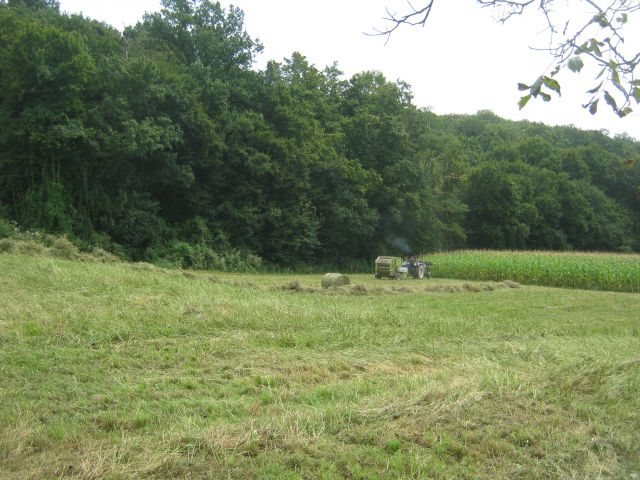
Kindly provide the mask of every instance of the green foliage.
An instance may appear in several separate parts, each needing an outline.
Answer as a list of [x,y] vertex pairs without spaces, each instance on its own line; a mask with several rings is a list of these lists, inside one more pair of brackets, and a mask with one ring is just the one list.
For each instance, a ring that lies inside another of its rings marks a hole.
[[75,214],[75,210],[63,184],[56,182],[47,182],[30,189],[26,192],[23,207],[23,213],[22,220],[25,226],[35,228],[44,229],[53,233],[69,233],[73,232],[73,222]]
[[522,96],[518,103],[519,108],[520,110],[525,107],[528,102],[530,101],[531,97],[530,93],[529,95]]
[[20,7],[27,8],[33,10],[50,9],[59,10],[59,2],[56,0],[0,0],[0,6],[5,5],[5,4],[13,7],[22,8]]
[[[487,111],[470,116],[439,116],[412,106],[410,87],[401,81],[389,82],[380,72],[362,72],[345,79],[335,65],[320,70],[298,52],[257,72],[250,67],[261,46],[244,31],[242,11],[208,1],[166,0],[161,12],[150,14],[123,33],[84,17],[62,15],[52,2],[3,2],[0,6],[0,167],[0,217],[29,229],[67,236],[86,253],[96,246],[125,258],[196,269],[243,270],[329,265],[347,269],[369,264],[376,255],[467,247],[640,250],[639,144],[627,138],[610,139],[600,133],[508,122]],[[542,76],[531,85],[518,85],[525,93],[521,106],[535,95],[547,100],[561,88],[553,76]],[[0,235],[10,235],[10,228],[0,223]]]
[[521,220],[521,196],[516,184],[511,177],[497,166],[490,164],[482,167],[471,175],[468,181],[469,185],[466,192],[465,202],[470,206],[467,216],[466,225],[470,243],[481,248],[523,248],[526,244],[526,239],[529,233],[529,226]]
[[16,225],[5,221],[0,218],[0,253],[11,253],[60,258],[68,260],[75,260],[91,262],[110,263],[120,262],[121,258],[114,254],[99,247],[88,247],[78,240],[73,241],[64,235],[60,236],[48,234],[38,230],[24,230]]
[[584,65],[584,63],[582,59],[578,56],[574,56],[568,61],[567,65],[570,70],[577,73],[580,72]]
[[175,241],[165,248],[155,250],[153,254],[158,256],[154,260],[161,264],[167,264],[167,266],[190,269],[226,271],[237,272],[252,272],[261,271],[263,267],[262,259],[256,255],[249,253],[245,253],[234,250],[229,250],[218,252],[202,243],[198,243],[194,244],[181,241]]
[[4,238],[12,236],[14,233],[15,227],[11,223],[4,219],[5,218],[0,217],[0,238]]

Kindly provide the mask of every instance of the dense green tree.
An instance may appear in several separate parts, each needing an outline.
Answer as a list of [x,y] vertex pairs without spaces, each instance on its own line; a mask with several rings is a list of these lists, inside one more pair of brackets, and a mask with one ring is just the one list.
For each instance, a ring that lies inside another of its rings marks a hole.
[[14,209],[21,215],[24,223],[30,226],[41,226],[60,232],[70,231],[76,219],[69,216],[74,209],[60,206],[73,197],[68,181],[73,174],[77,159],[76,150],[88,140],[83,121],[86,111],[82,96],[95,75],[95,64],[80,35],[38,21],[39,15],[32,17],[28,12],[5,7],[0,10],[0,30],[7,41],[0,55],[4,67],[0,73],[1,94],[0,121],[4,127],[0,133],[2,175],[0,188],[5,194],[10,192]]
[[526,241],[530,231],[529,227],[521,218],[523,206],[517,184],[511,177],[498,166],[494,164],[488,164],[481,167],[469,177],[465,200],[469,208],[466,225],[469,242],[473,247],[486,248],[523,248],[527,245]]
[[390,82],[379,72],[362,72],[345,79],[335,64],[320,70],[297,51],[281,62],[270,61],[262,72],[253,69],[253,59],[262,47],[244,31],[242,11],[207,1],[165,0],[161,12],[145,16],[140,23],[123,33],[82,16],[61,14],[53,2],[0,2],[0,224],[2,232],[11,231],[10,219],[25,227],[66,234],[78,242],[99,245],[135,259],[170,262],[192,268],[258,268],[261,259],[279,266],[323,262],[339,266],[369,260],[382,253],[404,254],[463,247],[506,248],[640,250],[640,144],[633,139],[527,122],[509,122],[486,110],[474,115],[438,115],[412,106],[410,88],[402,82]]
[[0,5],[7,5],[13,7],[23,8],[27,8],[32,10],[36,10],[51,9],[59,12],[59,1],[55,0],[0,0]]

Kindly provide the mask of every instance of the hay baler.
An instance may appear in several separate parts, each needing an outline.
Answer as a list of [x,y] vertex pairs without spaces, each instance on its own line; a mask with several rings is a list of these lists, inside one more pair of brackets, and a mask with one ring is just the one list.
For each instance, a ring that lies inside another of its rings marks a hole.
[[375,262],[375,278],[390,278],[395,279],[406,278],[410,276],[417,279],[421,279],[425,277],[430,278],[431,276],[430,267],[432,263],[425,260],[418,260],[415,256],[405,260],[399,257],[385,256],[378,256]]

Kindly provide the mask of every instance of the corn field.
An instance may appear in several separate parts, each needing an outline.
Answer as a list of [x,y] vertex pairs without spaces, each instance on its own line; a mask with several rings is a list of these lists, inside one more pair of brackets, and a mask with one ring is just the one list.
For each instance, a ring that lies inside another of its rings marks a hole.
[[433,263],[432,272],[435,277],[477,280],[491,280],[495,281],[512,280],[524,284],[557,287],[628,292],[640,292],[640,255],[608,253],[589,253],[526,251],[456,251],[426,255]]

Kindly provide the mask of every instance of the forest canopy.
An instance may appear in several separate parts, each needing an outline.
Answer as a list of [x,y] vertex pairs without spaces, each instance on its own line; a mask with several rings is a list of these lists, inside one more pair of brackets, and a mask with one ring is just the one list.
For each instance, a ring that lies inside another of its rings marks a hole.
[[265,263],[284,266],[315,264],[349,265],[385,253],[408,253],[462,248],[563,249],[640,251],[640,144],[628,136],[609,137],[603,132],[504,120],[485,110],[474,115],[438,115],[413,105],[410,87],[401,81],[392,82],[376,71],[361,72],[346,79],[335,65],[318,69],[297,51],[281,62],[272,61],[262,70],[253,69],[254,59],[263,47],[244,30],[243,11],[207,1],[163,0],[164,10],[147,16],[123,32],[82,16],[61,14],[55,1],[0,1],[0,236],[11,221],[25,228],[66,235],[80,245],[96,245],[131,259],[166,262],[192,268],[231,268]]

